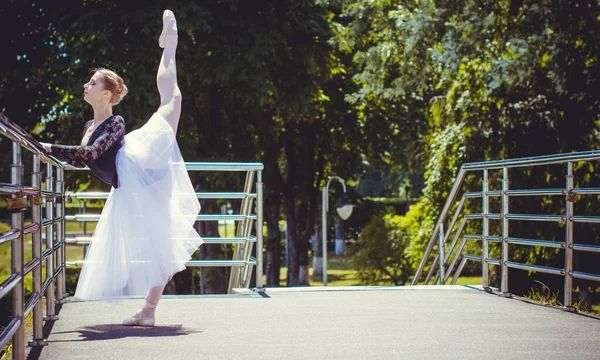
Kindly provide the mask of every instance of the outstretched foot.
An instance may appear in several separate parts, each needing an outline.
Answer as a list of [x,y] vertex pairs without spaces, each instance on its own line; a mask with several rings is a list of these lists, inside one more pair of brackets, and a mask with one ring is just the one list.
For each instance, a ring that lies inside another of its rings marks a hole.
[[166,9],[163,14],[163,28],[161,34],[159,38],[159,46],[164,49],[167,46],[176,46],[177,44],[178,37],[176,20],[173,11]]
[[155,311],[156,305],[146,301],[146,305],[132,316],[122,321],[123,326],[143,326],[150,327],[154,326],[155,322]]

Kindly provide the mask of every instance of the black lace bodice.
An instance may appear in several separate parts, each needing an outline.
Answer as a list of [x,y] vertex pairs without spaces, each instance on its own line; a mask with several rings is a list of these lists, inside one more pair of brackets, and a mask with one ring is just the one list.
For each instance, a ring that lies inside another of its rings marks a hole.
[[[116,188],[118,187],[118,176],[115,162],[117,153],[121,146],[125,135],[125,121],[120,115],[113,115],[102,123],[94,130],[87,143],[82,145],[52,145],[52,155],[77,167],[83,167],[88,166],[92,172],[102,180]],[[89,120],[84,127],[84,135],[93,124],[93,120]]]

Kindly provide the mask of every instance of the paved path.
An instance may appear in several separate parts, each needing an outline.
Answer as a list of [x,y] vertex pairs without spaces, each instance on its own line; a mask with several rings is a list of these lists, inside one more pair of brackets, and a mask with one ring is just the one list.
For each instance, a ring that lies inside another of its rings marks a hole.
[[29,350],[28,359],[259,359],[600,359],[600,319],[574,314],[513,299],[507,299],[475,289],[457,286],[420,286],[387,288],[346,288],[325,291],[321,288],[268,289],[264,298],[258,295],[200,296],[165,296],[158,307],[157,326],[153,328],[123,327],[119,322],[137,309],[142,300],[128,300],[119,306],[100,302],[70,302],[61,308],[59,321],[47,324],[49,346],[42,348]]

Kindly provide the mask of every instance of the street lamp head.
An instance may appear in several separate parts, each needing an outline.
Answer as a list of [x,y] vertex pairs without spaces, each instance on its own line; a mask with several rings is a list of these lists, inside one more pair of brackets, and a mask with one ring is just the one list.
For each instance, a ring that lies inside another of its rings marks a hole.
[[347,219],[351,216],[353,209],[354,205],[350,203],[347,195],[344,195],[344,200],[338,206],[337,204],[336,210],[338,214],[342,220],[346,220]]

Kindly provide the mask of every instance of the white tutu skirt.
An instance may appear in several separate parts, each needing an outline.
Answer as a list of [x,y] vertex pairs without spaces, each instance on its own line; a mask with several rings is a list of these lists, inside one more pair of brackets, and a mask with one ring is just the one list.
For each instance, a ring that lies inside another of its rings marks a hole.
[[117,172],[119,177],[119,188],[112,188],[98,223],[78,281],[75,298],[85,300],[103,299],[112,300],[132,296],[144,296],[150,288],[167,284],[174,274],[184,269],[185,263],[203,242],[195,230],[194,226],[200,206],[185,166],[171,126],[156,112],[144,126],[126,135],[123,145],[116,157]]

